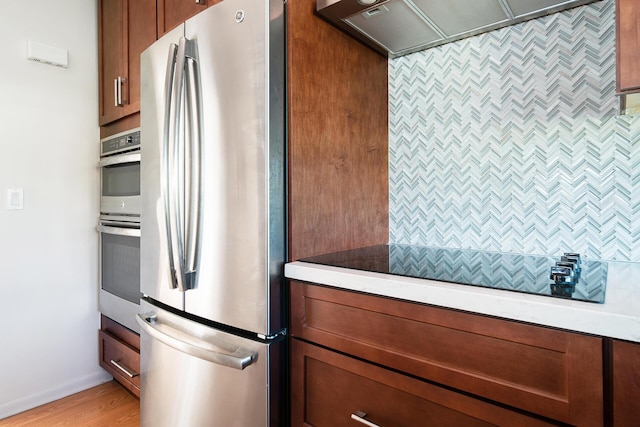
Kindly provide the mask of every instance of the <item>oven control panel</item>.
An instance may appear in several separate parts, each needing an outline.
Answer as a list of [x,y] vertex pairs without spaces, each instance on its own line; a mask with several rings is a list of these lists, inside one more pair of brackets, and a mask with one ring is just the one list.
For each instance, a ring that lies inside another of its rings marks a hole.
[[101,149],[100,156],[103,157],[140,148],[140,131],[139,128],[124,132],[101,139]]

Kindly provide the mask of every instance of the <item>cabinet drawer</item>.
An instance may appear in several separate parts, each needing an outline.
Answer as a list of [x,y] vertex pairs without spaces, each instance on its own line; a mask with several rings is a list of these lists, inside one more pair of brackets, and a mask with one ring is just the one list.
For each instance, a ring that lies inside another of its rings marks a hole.
[[140,378],[139,374],[140,366],[140,357],[139,353],[135,348],[104,331],[99,330],[100,348],[100,365],[116,379],[134,394],[139,397],[140,395]]
[[125,343],[139,352],[140,346],[140,338],[138,334],[109,318],[101,314],[101,330],[107,333],[118,340]]
[[375,425],[400,427],[407,426],[469,427],[500,426],[549,426],[553,424],[458,393],[309,344],[293,339],[292,344],[292,425],[302,425],[320,427],[355,426],[359,424],[351,418],[352,414],[363,412],[360,416]]
[[580,426],[601,426],[603,421],[602,343],[600,338],[593,337],[429,306],[350,292],[331,288],[291,282],[291,335],[444,385],[552,419]]

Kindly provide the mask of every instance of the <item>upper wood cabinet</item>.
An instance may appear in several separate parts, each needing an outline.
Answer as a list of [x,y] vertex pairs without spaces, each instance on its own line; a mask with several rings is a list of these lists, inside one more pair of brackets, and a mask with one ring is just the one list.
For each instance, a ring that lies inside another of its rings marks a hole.
[[99,0],[99,122],[101,126],[140,111],[140,55],[142,51],[156,40],[156,0]]
[[223,0],[157,0],[157,7],[158,12],[157,19],[157,27],[159,37],[186,20],[202,11],[212,5],[218,3]]
[[616,35],[617,47],[616,51],[617,59],[617,91],[620,93],[640,91],[640,2],[637,0],[616,0]]

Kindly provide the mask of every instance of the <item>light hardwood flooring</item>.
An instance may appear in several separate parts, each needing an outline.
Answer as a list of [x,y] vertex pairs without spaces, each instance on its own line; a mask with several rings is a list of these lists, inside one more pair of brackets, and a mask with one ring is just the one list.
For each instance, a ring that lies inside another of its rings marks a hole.
[[31,426],[42,427],[57,426],[139,426],[140,421],[139,412],[139,400],[118,383],[115,380],[50,403],[13,416],[0,421],[0,426],[4,427]]

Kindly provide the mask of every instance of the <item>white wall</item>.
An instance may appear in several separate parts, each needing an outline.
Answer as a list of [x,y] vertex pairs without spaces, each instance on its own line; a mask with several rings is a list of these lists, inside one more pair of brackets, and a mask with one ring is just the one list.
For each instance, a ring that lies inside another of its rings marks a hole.
[[[33,0],[28,2],[0,1],[0,170],[0,419],[104,382],[110,377],[98,366],[98,339],[99,316],[97,306],[98,256],[98,237],[95,230],[98,207],[98,175],[96,170],[99,134],[97,119],[97,9],[95,0]],[[26,60],[26,40],[69,49],[69,67],[65,69]],[[24,210],[7,210],[7,192],[8,188],[22,188],[24,192]]]

